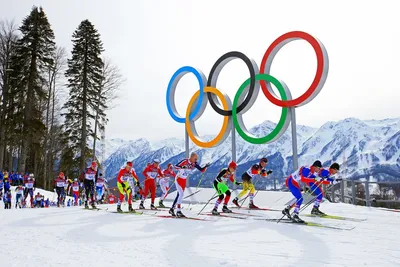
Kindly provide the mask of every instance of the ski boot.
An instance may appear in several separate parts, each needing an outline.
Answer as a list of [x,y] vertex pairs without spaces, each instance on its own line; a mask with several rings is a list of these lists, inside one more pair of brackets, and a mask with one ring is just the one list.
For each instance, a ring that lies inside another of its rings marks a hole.
[[133,209],[131,204],[129,204],[128,207],[129,212],[135,212],[135,210]]
[[93,201],[92,205],[92,209],[97,209],[97,208],[94,203]]
[[292,218],[290,214],[290,210],[287,206],[286,208],[282,210],[282,214],[286,216],[291,220],[292,220]]
[[214,208],[212,211],[212,215],[216,215],[217,216],[221,214],[217,211],[217,208]]
[[305,221],[304,221],[300,218],[299,218],[298,214],[296,214],[292,217],[292,221],[296,223],[305,223]]
[[181,211],[177,211],[176,216],[179,218],[185,218],[186,217]]
[[258,207],[255,205],[254,205],[253,201],[250,201],[249,205],[249,209],[259,209],[259,207]]
[[154,206],[153,202],[150,207],[152,211],[153,210],[157,210],[158,209]]
[[238,207],[240,208],[240,205],[238,203],[238,198],[236,198],[231,202],[234,204]]
[[122,213],[123,212],[120,205],[117,205],[117,212]]
[[144,205],[142,204],[144,204],[143,201],[142,201],[139,206],[139,209],[145,209]]
[[169,213],[171,216],[176,217],[176,214],[174,212],[174,208],[170,208]]
[[321,216],[326,216],[326,214],[320,211],[319,208],[320,207],[316,207],[314,206],[311,212],[312,215]]
[[89,207],[87,201],[85,203],[85,209],[89,209]]
[[228,209],[229,208],[225,205],[223,205],[222,212],[225,213],[232,213],[232,210]]
[[160,200],[159,203],[159,207],[161,208],[165,208],[164,203],[163,205],[163,200]]

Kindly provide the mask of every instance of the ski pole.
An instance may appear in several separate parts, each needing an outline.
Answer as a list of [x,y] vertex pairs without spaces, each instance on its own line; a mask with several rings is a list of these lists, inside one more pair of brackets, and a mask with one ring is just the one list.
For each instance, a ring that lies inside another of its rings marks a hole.
[[[242,200],[240,200],[241,202],[239,209],[240,209],[246,200],[249,196],[251,194],[249,194]],[[255,188],[257,183],[262,179],[260,178],[254,183],[253,184],[254,188]],[[259,191],[258,189],[256,193]]]
[[[323,192],[321,189],[321,193],[316,196],[310,201],[302,207],[299,211],[299,213],[306,209],[310,204],[311,206],[311,202],[312,204],[315,200],[316,199],[321,195],[323,194]],[[329,186],[326,191],[328,191],[331,187],[332,186]]]
[[214,199],[214,198],[217,193],[216,191],[214,194],[203,207],[198,214],[199,216],[201,212],[202,212],[212,199]]
[[201,179],[200,179],[195,191],[195,192],[183,198],[184,199],[186,199],[190,197],[198,192],[198,189],[202,180],[204,176],[204,174],[203,172]]

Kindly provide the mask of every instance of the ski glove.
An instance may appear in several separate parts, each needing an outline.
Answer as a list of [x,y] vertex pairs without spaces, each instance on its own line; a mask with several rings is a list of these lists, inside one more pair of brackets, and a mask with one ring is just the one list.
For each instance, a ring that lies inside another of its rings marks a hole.
[[204,168],[208,168],[211,164],[212,163],[207,163]]
[[125,184],[124,183],[120,183],[123,188],[125,188]]
[[235,182],[236,185],[242,185],[242,182]]
[[315,180],[315,181],[319,182],[323,180],[324,179],[320,177],[316,177]]
[[268,170],[267,173],[267,175],[269,175],[273,173],[273,171],[272,170]]

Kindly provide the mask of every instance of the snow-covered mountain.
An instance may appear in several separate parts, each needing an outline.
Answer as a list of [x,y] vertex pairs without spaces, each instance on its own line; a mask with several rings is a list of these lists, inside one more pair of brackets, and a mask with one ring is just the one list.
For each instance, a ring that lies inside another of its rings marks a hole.
[[[318,129],[301,125],[297,127],[297,136],[299,160],[299,165],[307,165],[318,159],[322,161],[325,167],[335,161],[342,165],[340,176],[348,178],[366,178],[372,175],[376,180],[400,179],[400,118],[380,120],[368,120],[364,121],[354,118],[349,118],[336,122],[327,122]],[[131,141],[123,141],[119,139],[113,139],[112,144],[120,143],[119,148],[111,147],[113,151],[105,161],[106,175],[109,179],[113,179],[121,166],[128,160],[132,160],[136,170],[140,175],[146,164],[155,158],[161,159],[163,168],[169,162],[175,163],[184,157],[184,142],[183,137],[166,139],[155,142],[150,142],[143,138]],[[253,145],[248,143],[236,134],[237,146],[238,175],[242,173],[252,164],[258,161],[259,157],[268,157],[270,161],[269,168],[273,170],[274,177],[282,179],[292,172],[292,152],[290,126],[288,131],[274,143],[262,145]],[[213,163],[201,181],[204,186],[210,185],[215,174],[231,160],[231,139],[230,137],[220,146],[209,149],[199,148],[190,142],[190,150],[198,153],[202,164],[209,162]],[[257,136],[262,136],[272,131],[276,124],[268,120],[250,129],[250,132]],[[191,178],[196,183],[202,176],[198,173]],[[266,180],[259,184],[266,185]],[[205,140],[212,136],[204,136]]]

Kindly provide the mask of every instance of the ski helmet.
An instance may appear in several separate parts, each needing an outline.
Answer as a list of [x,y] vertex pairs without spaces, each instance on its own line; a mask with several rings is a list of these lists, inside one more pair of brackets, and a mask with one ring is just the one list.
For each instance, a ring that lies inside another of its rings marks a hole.
[[128,166],[132,167],[133,165],[134,164],[130,161],[129,161],[125,164]]
[[160,163],[160,160],[158,159],[154,159],[153,162],[156,163]]
[[321,161],[318,160],[314,162],[312,166],[315,167],[321,168],[322,166],[322,165]]
[[330,167],[331,169],[335,169],[335,170],[339,171],[340,166],[339,165],[339,164],[335,162],[336,163],[333,163]]
[[234,169],[238,168],[237,167],[237,164],[233,161],[231,162],[230,162],[228,167]]
[[77,182],[79,180],[76,178],[75,177],[74,182]]
[[64,177],[64,173],[62,172],[60,172],[59,175],[60,177]]
[[264,157],[260,159],[260,162],[263,162],[268,163],[268,159]]

